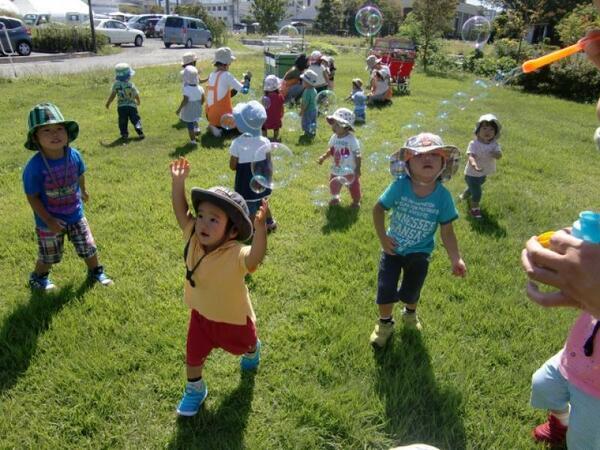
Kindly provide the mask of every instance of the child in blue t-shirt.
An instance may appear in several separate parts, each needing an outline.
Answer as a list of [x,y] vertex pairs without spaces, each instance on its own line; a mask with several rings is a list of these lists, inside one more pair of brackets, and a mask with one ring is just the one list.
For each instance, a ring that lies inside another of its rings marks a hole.
[[[449,179],[456,170],[459,152],[456,147],[444,144],[439,136],[429,133],[422,133],[408,139],[400,151],[399,157],[405,163],[406,173],[388,186],[373,209],[374,225],[383,250],[380,263],[378,277],[377,303],[380,317],[370,338],[371,345],[383,347],[393,332],[394,322],[392,316],[394,303],[401,301],[405,304],[402,314],[404,323],[420,331],[421,325],[416,313],[416,306],[427,274],[430,255],[434,247],[434,236],[439,223],[441,231],[441,237],[451,262],[453,275],[462,277],[466,275],[466,267],[461,257],[453,229],[452,222],[459,217],[450,193],[440,181]],[[385,226],[385,213],[390,209],[390,223],[386,232]],[[400,273],[404,271],[399,290],[398,285]]]
[[355,123],[366,123],[366,111],[367,97],[363,90],[363,83],[360,78],[356,78],[352,80],[352,91],[348,98],[350,100],[354,103],[354,107]]
[[105,105],[108,109],[113,100],[117,97],[118,124],[122,139],[128,139],[128,120],[132,123],[136,132],[141,140],[144,136],[141,120],[137,107],[140,103],[139,91],[130,79],[136,72],[126,63],[120,63],[115,66],[115,81],[112,87],[111,93],[108,98]]
[[34,212],[38,247],[38,259],[34,270],[30,275],[29,284],[32,289],[44,291],[54,289],[55,285],[49,279],[50,267],[62,259],[65,234],[74,245],[78,255],[86,261],[89,280],[107,286],[113,284],[98,261],[96,245],[84,213],[82,201],[88,201],[84,175],[86,168],[80,153],[68,145],[78,137],[79,127],[77,122],[65,120],[57,107],[51,103],[37,104],[30,112],[28,120],[29,131],[25,147],[37,153],[28,161],[23,173],[24,189],[29,203]]

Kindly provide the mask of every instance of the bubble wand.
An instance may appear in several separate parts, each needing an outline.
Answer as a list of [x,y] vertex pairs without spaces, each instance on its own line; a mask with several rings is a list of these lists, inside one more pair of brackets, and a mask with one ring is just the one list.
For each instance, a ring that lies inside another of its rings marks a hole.
[[582,51],[589,42],[600,39],[600,35],[592,37],[580,39],[577,43],[562,49],[550,53],[535,59],[528,60],[522,64],[522,69],[523,73],[529,73],[563,58]]

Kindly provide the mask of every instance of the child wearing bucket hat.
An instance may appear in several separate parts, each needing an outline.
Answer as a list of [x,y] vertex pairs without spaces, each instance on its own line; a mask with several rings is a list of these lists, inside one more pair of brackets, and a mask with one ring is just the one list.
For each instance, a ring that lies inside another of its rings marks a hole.
[[[401,315],[405,325],[421,330],[421,324],[416,313],[417,302],[428,271],[430,255],[434,248],[435,229],[440,225],[443,244],[450,259],[453,275],[462,277],[466,275],[466,267],[461,257],[452,223],[458,216],[451,194],[442,184],[442,180],[448,180],[457,169],[459,151],[456,147],[444,144],[439,136],[429,133],[422,133],[408,139],[397,155],[406,165],[406,173],[392,182],[380,197],[373,210],[374,226],[382,248],[378,277],[377,301],[379,317],[370,338],[371,345],[383,347],[393,333],[394,321],[392,316],[394,304],[401,300],[405,305]],[[389,228],[385,228],[385,211],[390,211]],[[399,290],[398,285],[400,273],[404,271]]]
[[279,132],[282,126],[282,120],[284,113],[284,109],[285,97],[279,92],[283,81],[274,75],[268,75],[264,81],[264,91],[263,104],[266,110],[267,117],[263,127],[263,134],[266,138],[268,134],[268,130],[273,130],[273,142],[280,142]]
[[231,100],[233,91],[234,95],[238,92],[246,93],[245,85],[248,85],[251,77],[250,73],[244,74],[244,83],[237,80],[229,71],[230,64],[236,59],[229,47],[222,47],[216,50],[213,62],[215,69],[209,76],[206,91],[206,113],[211,133],[216,137],[221,136],[222,132],[221,127],[221,123],[223,116],[229,117],[231,115],[233,108]]
[[307,137],[313,138],[316,134],[317,124],[317,116],[318,112],[317,105],[317,92],[314,85],[317,83],[317,76],[315,72],[310,69],[306,69],[300,76],[304,88],[301,99],[300,115],[301,117],[302,129]]
[[333,158],[333,163],[330,172],[330,187],[331,199],[329,204],[332,206],[339,204],[342,185],[347,185],[353,201],[351,205],[352,208],[359,208],[361,197],[360,179],[361,171],[361,162],[360,143],[353,133],[353,127],[355,118],[353,112],[346,108],[340,108],[335,111],[333,115],[327,116],[327,121],[331,126],[333,133],[329,141],[329,147],[327,151],[319,157],[318,162],[320,165],[328,158]]
[[498,140],[501,129],[501,124],[495,115],[491,114],[485,114],[480,117],[476,124],[474,132],[476,138],[470,142],[466,153],[468,158],[464,172],[467,187],[459,197],[462,200],[469,200],[470,206],[470,215],[478,220],[482,218],[480,207],[480,203],[482,196],[482,185],[485,183],[487,176],[493,174],[496,170],[496,161],[502,157],[502,152]]
[[[256,331],[256,318],[245,283],[245,276],[255,271],[265,256],[267,245],[266,219],[268,208],[267,201],[263,202],[252,224],[246,202],[239,194],[224,187],[214,187],[209,189],[193,188],[191,192],[192,206],[191,211],[186,198],[185,180],[190,172],[190,163],[183,158],[170,163],[172,182],[172,202],[175,216],[187,243],[184,250],[184,257],[186,268],[184,295],[185,302],[191,310],[186,349],[187,381],[183,396],[177,407],[177,413],[182,416],[193,416],[198,412],[208,393],[203,376],[203,368],[207,358],[213,349],[220,348],[233,355],[241,355],[240,365],[243,371],[254,370],[259,366],[261,344]],[[240,243],[251,238],[253,243],[249,246]]]
[[313,85],[318,93],[329,88],[330,79],[329,79],[328,64],[321,52],[316,50],[311,53],[309,60],[309,69],[317,76]]
[[181,120],[186,123],[191,145],[197,145],[196,138],[200,133],[199,124],[202,113],[202,104],[204,100],[204,90],[199,86],[198,71],[194,66],[188,65],[182,71],[183,85],[183,97],[179,106],[176,111]]
[[78,137],[79,129],[77,122],[64,119],[58,107],[51,103],[37,104],[29,113],[26,148],[36,152],[27,163],[23,172],[23,181],[25,194],[34,214],[38,248],[38,257],[34,270],[30,275],[29,286],[35,290],[47,291],[56,288],[49,277],[51,267],[62,260],[65,234],[73,244],[77,253],[85,262],[88,268],[88,276],[90,281],[99,283],[104,286],[113,285],[112,281],[105,273],[98,260],[96,244],[84,213],[82,201],[88,201],[88,195],[84,175],[86,168],[80,153],[69,144]]
[[[263,147],[271,145],[269,139],[261,135],[261,131],[268,116],[263,105],[256,101],[251,101],[247,103],[238,103],[233,110],[233,115],[237,128],[243,134],[232,141],[230,147],[230,169],[235,171],[235,191],[245,199],[248,206],[251,220],[253,220],[263,199],[268,198],[271,194],[271,188],[260,188],[253,179],[252,163],[260,162],[255,159],[267,153],[258,151]],[[267,231],[271,232],[277,228],[277,224],[271,215],[270,207],[267,218]]]
[[122,139],[127,139],[129,134],[128,131],[128,123],[130,120],[134,128],[140,139],[144,138],[141,120],[137,107],[140,103],[139,91],[130,79],[136,72],[126,63],[120,63],[115,66],[115,81],[112,86],[111,92],[105,105],[108,110],[113,100],[117,97],[118,124],[120,133]]
[[347,100],[351,100],[354,104],[355,123],[366,123],[366,111],[367,97],[363,90],[363,83],[360,78],[356,78],[352,80],[352,89],[351,94],[347,98]]

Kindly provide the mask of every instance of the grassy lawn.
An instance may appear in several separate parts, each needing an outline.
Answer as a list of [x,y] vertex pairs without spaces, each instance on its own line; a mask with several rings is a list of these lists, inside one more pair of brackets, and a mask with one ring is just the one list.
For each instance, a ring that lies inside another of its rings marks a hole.
[[[269,238],[267,261],[248,281],[264,351],[257,375],[240,377],[238,358],[218,351],[210,357],[204,374],[210,391],[204,410],[191,420],[177,420],[174,411],[185,383],[184,362],[188,312],[182,301],[184,245],[171,210],[168,161],[184,153],[193,165],[188,187],[234,183],[227,165],[229,140],[221,142],[204,135],[199,149],[186,148],[187,134],[174,113],[180,99],[179,66],[138,69],[134,79],[142,94],[141,114],[147,139],[113,146],[118,134],[116,111],[103,109],[113,76],[110,71],[0,83],[0,104],[4,125],[0,158],[0,275],[2,290],[0,315],[0,448],[52,448],[361,449],[424,442],[446,449],[534,449],[528,430],[546,416],[528,406],[531,374],[561,347],[576,313],[569,310],[541,310],[524,296],[525,277],[519,263],[520,250],[528,236],[571,224],[580,210],[598,208],[600,159],[591,139],[595,124],[594,107],[492,87],[487,97],[451,114],[446,141],[465,149],[479,114],[496,112],[504,127],[500,141],[505,152],[497,174],[486,182],[482,206],[484,218],[479,224],[469,220],[463,203],[455,229],[470,274],[463,280],[453,279],[445,252],[438,243],[421,299],[422,335],[399,328],[385,351],[374,352],[367,343],[376,318],[375,297],[379,247],[372,225],[371,207],[391,180],[385,166],[371,163],[371,155],[403,142],[399,130],[420,110],[431,126],[440,101],[471,85],[471,80],[440,79],[413,73],[410,97],[395,97],[393,106],[367,111],[371,129],[358,129],[363,145],[363,208],[357,213],[346,207],[350,202],[347,191],[343,192],[343,207],[330,210],[312,205],[311,191],[328,180],[327,170],[314,162],[326,147],[331,132],[321,118],[317,138],[311,145],[300,144],[298,132],[282,134],[301,164],[296,180],[272,196],[271,207],[281,228]],[[23,147],[28,109],[40,101],[55,101],[66,117],[78,120],[82,131],[74,146],[81,150],[88,167],[87,182],[90,200],[85,210],[99,247],[101,261],[116,283],[111,289],[85,286],[85,266],[67,242],[64,260],[52,272],[59,291],[46,296],[32,295],[26,283],[37,254],[32,215],[22,190],[21,170],[32,153]],[[348,94],[353,76],[366,77],[362,56],[348,53],[337,58],[336,91],[339,99]],[[261,55],[240,57],[231,68],[238,76],[248,68],[260,78],[264,67]],[[461,170],[447,185],[455,196],[464,188]]]

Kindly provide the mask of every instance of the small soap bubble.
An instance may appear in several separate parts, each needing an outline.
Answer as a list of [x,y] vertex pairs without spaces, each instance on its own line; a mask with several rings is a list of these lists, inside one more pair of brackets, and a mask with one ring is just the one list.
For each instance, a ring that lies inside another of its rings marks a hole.
[[462,39],[467,42],[472,43],[477,49],[481,49],[486,44],[490,37],[492,28],[490,21],[486,18],[482,16],[474,16],[467,20],[463,25],[461,32]]
[[229,113],[228,113],[221,115],[220,123],[221,127],[226,130],[231,130],[237,127],[236,126],[235,120],[233,114]]
[[456,92],[453,96],[453,100],[455,107],[462,111],[464,111],[466,108],[469,102],[469,97],[465,92],[459,91],[460,92]]
[[295,111],[289,111],[284,114],[283,125],[285,127],[286,131],[294,133],[299,131],[301,126],[301,120],[299,114]]
[[330,193],[329,186],[323,184],[316,187],[311,193],[311,199],[313,204],[318,207],[324,207],[328,205],[330,197]]
[[333,91],[329,90],[323,90],[317,94],[316,101],[319,114],[326,115],[331,114],[335,111],[336,107],[336,95]]
[[382,13],[376,8],[372,6],[365,6],[357,11],[355,18],[355,27],[357,32],[362,35],[368,37],[376,35],[380,31],[383,21]]
[[279,29],[278,35],[292,38],[297,37],[300,35],[299,30],[294,26],[289,24],[284,26]]

